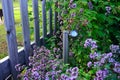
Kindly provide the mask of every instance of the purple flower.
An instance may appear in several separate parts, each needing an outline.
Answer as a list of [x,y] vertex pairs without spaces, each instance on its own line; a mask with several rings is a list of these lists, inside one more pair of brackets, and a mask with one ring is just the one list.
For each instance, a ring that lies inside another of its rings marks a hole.
[[[67,76],[66,74],[63,74],[61,75],[61,79],[60,80],[76,80],[76,78],[78,77],[78,68],[77,67],[75,67],[72,69],[71,68],[66,70],[66,72],[68,74]],[[70,75],[68,76],[68,75]]]
[[15,64],[15,68],[17,71],[21,71],[21,66],[22,65],[18,64],[16,66]]
[[48,76],[47,77],[46,75],[45,80],[50,80]]
[[74,0],[70,0],[70,3],[74,2],[72,1]]
[[90,38],[91,39],[86,39],[85,43],[84,44],[85,49],[86,48],[91,46],[92,39]]
[[76,8],[76,3],[72,3],[74,4],[70,3],[69,6],[71,8]]
[[76,80],[76,78],[72,77],[71,77],[67,80]]
[[98,47],[96,44],[96,41],[92,41],[91,44],[91,49],[94,49]]
[[58,74],[59,74],[63,71],[61,70],[60,70],[55,73]]
[[92,62],[91,61],[87,63],[87,66],[90,67],[92,66]]
[[105,69],[102,71],[103,73],[102,77],[105,78],[106,78],[107,74],[108,76],[109,71],[106,69]]
[[40,76],[38,75],[40,74],[36,71],[32,72],[32,75],[36,77]]
[[72,12],[71,17],[75,17],[76,15],[77,14],[73,13]]
[[111,8],[110,6],[107,6],[105,7],[106,11],[105,15],[106,15],[110,14]]
[[98,77],[102,77],[102,70],[100,70],[96,72],[96,76]]
[[51,75],[55,75],[56,73],[57,72],[53,70],[51,73]]
[[98,53],[94,52],[92,55],[92,53],[88,56],[92,59],[96,59],[94,58],[98,57]]
[[111,52],[106,55],[110,58],[111,57],[112,57],[113,54]]
[[25,76],[23,79],[24,80],[29,80],[28,77]]
[[61,80],[62,78],[64,80],[65,78],[65,74],[62,74],[61,76]]
[[115,68],[120,67],[120,63],[116,62],[114,65]]
[[103,65],[99,62],[94,62],[94,67],[99,66]]
[[52,75],[52,80],[56,80],[55,77],[55,75]]
[[110,49],[112,53],[116,53],[119,49],[119,45],[113,45],[113,43],[110,47]]
[[101,58],[100,63],[104,64],[106,61],[106,59],[105,58]]
[[47,72],[46,75],[47,76],[51,75],[51,72]]
[[72,3],[72,8],[76,8],[76,3],[74,3],[73,5]]
[[92,49],[96,49],[98,47],[96,43],[96,41],[95,41],[90,38],[91,39],[86,39],[86,42],[85,40],[84,46],[85,48],[90,47]]
[[71,77],[76,78],[78,77],[78,72],[76,73],[77,72],[72,72]]
[[71,69],[67,69],[66,72],[71,74],[72,73],[72,69],[70,68]]
[[120,67],[118,68],[113,68],[114,72],[118,73],[119,75],[120,73]]
[[112,58],[108,58],[108,62],[113,63],[116,61]]
[[106,8],[107,13],[110,13],[111,7],[109,6],[104,7]]
[[53,71],[54,70],[58,67],[54,65],[55,66],[52,66]]
[[79,68],[78,70],[78,67],[74,67],[72,70],[72,72],[78,72]]
[[103,78],[99,77],[95,77],[94,80],[103,80]]
[[80,10],[80,12],[81,14],[84,10],[82,7]]
[[69,77],[67,75],[63,74],[62,73],[61,78],[63,80],[65,80]]
[[93,10],[91,9],[93,9],[93,5],[91,1],[89,1],[88,4],[89,9]]
[[96,77],[97,75],[96,80],[99,80],[98,78],[102,78],[100,80],[106,78],[106,77],[108,74],[108,70],[106,70],[108,69],[100,70],[96,72]]
[[120,76],[118,76],[118,79],[120,79]]

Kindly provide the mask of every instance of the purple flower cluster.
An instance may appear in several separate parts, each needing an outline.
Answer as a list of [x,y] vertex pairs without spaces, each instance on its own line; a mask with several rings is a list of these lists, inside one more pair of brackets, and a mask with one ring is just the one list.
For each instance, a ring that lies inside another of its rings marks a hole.
[[15,67],[16,71],[22,71],[25,67],[25,65],[17,64]]
[[89,57],[92,59],[96,59],[98,57],[98,53],[96,52],[92,53],[90,53]]
[[[52,54],[50,54],[50,50],[49,50],[42,46],[41,48],[35,48],[34,51],[34,55],[29,57],[29,64],[30,68],[26,69],[23,77],[24,79],[25,80],[42,80],[40,79],[45,80],[45,79],[48,80],[46,79],[50,80],[47,78],[53,79],[51,80],[56,80],[53,78],[58,78],[58,76],[56,77],[60,71],[59,72],[58,68],[61,69],[62,69],[62,65],[60,64],[62,64],[62,60],[55,59],[54,55]],[[20,64],[19,64],[14,67],[19,71],[21,70]],[[49,72],[49,76],[48,74]]]
[[105,7],[106,11],[105,15],[106,15],[110,14],[111,8],[110,6],[107,6]]
[[117,52],[120,48],[119,49],[119,45],[113,45],[113,43],[110,47],[111,52],[113,53],[117,53]]
[[91,67],[92,66],[92,62],[90,60],[87,64],[88,67]]
[[59,53],[60,52],[60,48],[54,47],[53,50],[54,53]]
[[[15,66],[16,70],[19,71],[23,70],[21,74],[18,75],[18,77],[23,79],[24,80],[58,80],[56,79],[63,80],[73,80],[77,78],[78,76],[78,69],[77,67],[71,68],[66,70],[66,73],[70,75],[62,74],[63,72],[62,73],[63,65],[62,66],[63,62],[61,59],[56,59],[55,55],[54,55],[50,52],[51,51],[42,46],[43,47],[39,48],[35,47],[34,51],[34,55],[29,57],[29,67],[27,68],[24,67],[26,66],[22,66],[19,64]],[[54,52],[55,52],[59,49],[54,48]]]
[[82,7],[80,10],[80,13],[83,13],[84,9]]
[[[76,80],[78,76],[78,69],[79,71],[78,67],[73,67],[75,68],[71,68],[66,70],[66,74],[62,74],[61,76],[61,80]],[[67,74],[69,75],[66,75]]]
[[75,17],[76,15],[76,13],[72,13],[71,16],[71,17]]
[[96,78],[95,76],[94,80],[104,80],[104,78],[106,78],[109,72],[107,69],[103,69],[105,70],[98,70],[96,73]]
[[96,43],[96,41],[95,41],[90,38],[86,39],[86,40],[84,44],[84,46],[85,48],[90,47],[92,49],[96,49],[98,47]]
[[[94,67],[100,66],[98,67],[102,66],[107,63],[112,62],[113,62],[112,58],[113,54],[111,53],[105,53],[103,54],[98,56],[100,58],[96,59],[98,58],[95,59],[99,61],[94,62]],[[97,53],[95,54],[97,55]]]
[[120,76],[120,63],[116,62],[115,64],[114,62],[114,69],[113,67],[114,72],[118,73]]
[[[104,80],[106,77],[111,75],[112,74],[117,74],[117,77],[119,80],[120,76],[120,64],[118,61],[117,62],[115,58],[116,58],[114,53],[118,53],[119,48],[120,49],[118,45],[111,45],[110,48],[111,52],[107,53],[101,54],[97,52],[95,51],[97,50],[93,50],[91,54],[90,52],[89,58],[90,56],[91,61],[88,62],[87,65],[89,69],[94,68],[92,69],[96,68],[98,71],[96,73],[96,78],[95,76],[94,80]],[[93,47],[91,45],[93,41],[92,39],[87,39],[85,42],[84,47]],[[94,42],[95,44],[97,43],[95,42]],[[95,67],[92,67],[93,66]]]
[[70,3],[73,3],[73,0],[70,0]]
[[77,4],[76,6],[76,3],[73,3],[73,0],[70,0],[69,4],[69,8],[72,8],[70,9],[76,8]]
[[91,9],[93,9],[93,5],[91,1],[89,1],[88,4],[89,9],[93,10]]

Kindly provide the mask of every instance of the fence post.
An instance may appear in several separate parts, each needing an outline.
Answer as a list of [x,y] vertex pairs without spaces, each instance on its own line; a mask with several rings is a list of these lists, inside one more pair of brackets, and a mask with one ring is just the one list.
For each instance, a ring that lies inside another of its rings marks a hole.
[[33,0],[33,6],[34,18],[34,32],[35,42],[37,46],[40,46],[41,42],[40,44],[40,40],[39,27],[39,17],[38,4],[38,0]]
[[68,42],[68,36],[69,32],[68,31],[64,31],[63,34],[63,60],[65,64],[68,63],[68,50],[69,48],[68,45],[69,47]]
[[[54,33],[58,32],[57,31],[58,23],[58,13],[59,12],[55,11],[54,16]],[[58,6],[58,1],[56,1],[55,4],[55,8],[59,7]]]
[[14,23],[15,25],[14,18],[13,8],[13,4],[12,0],[2,0],[2,5],[4,18],[5,28],[6,26],[7,39],[8,49],[10,62],[11,72],[14,80],[17,80],[17,77],[18,73],[15,68],[15,65],[17,65],[19,61],[18,60],[18,52],[17,47],[16,34],[15,27]]
[[2,67],[0,65],[0,80],[3,80],[3,76],[2,78],[3,74],[2,76],[3,70],[2,72]]
[[[49,15],[49,32],[51,36],[53,31],[52,26],[52,8],[50,4]],[[52,0],[48,0],[50,1]]]
[[31,50],[30,41],[30,35],[29,26],[28,13],[28,8],[27,1],[29,0],[20,0],[20,8],[21,12],[22,26],[23,31],[24,43],[25,57],[25,59],[26,62],[25,62],[27,66],[29,62],[28,56],[29,58],[29,53],[31,55],[32,54]]
[[42,21],[43,25],[42,23],[43,31],[43,45],[45,45],[45,38],[47,35],[47,30],[46,25],[47,27],[46,22],[46,8],[45,10],[46,4],[46,0],[42,0]]

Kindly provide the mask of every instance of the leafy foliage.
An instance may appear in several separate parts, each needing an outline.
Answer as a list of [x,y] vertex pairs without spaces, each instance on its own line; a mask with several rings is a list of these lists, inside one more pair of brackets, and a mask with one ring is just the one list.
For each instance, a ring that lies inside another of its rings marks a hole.
[[[120,62],[119,64],[120,59],[118,57],[120,56],[119,54],[119,50],[118,46],[120,43],[120,34],[119,36],[120,31],[119,26],[120,26],[119,21],[120,23],[120,4],[118,0],[50,0],[52,1],[47,0],[47,4],[46,8],[48,11],[50,7],[53,7],[55,12],[56,10],[59,14],[58,17],[58,21],[60,29],[55,33],[53,33],[53,37],[49,39],[46,39],[47,43],[46,47],[47,47],[52,50],[51,52],[55,54],[46,55],[46,50],[39,54],[38,55],[40,55],[40,59],[46,57],[47,61],[51,60],[52,59],[54,64],[54,60],[56,60],[56,61],[54,65],[58,62],[62,62],[60,61],[62,57],[62,44],[63,46],[62,39],[62,33],[64,30],[71,31],[77,31],[78,35],[77,37],[69,37],[69,66],[68,65],[59,64],[56,69],[62,69],[62,73],[65,73],[60,75],[62,76],[54,75],[57,79],[67,80],[65,78],[66,76],[71,78],[70,73],[66,73],[66,72],[66,68],[69,71],[74,70],[68,67],[70,66],[73,67],[77,66],[79,69],[79,75],[78,73],[73,77],[78,79],[79,80],[90,80],[94,78],[96,80],[101,80],[105,79],[106,80],[115,79],[115,80],[119,79],[120,75]],[[43,60],[36,59],[37,55],[36,57],[33,56],[33,65],[31,69],[34,69],[36,62],[40,62],[39,65],[45,64],[45,70],[40,71],[39,69],[38,72],[42,73],[41,79],[46,79],[45,74],[49,71],[54,71],[54,69],[50,68],[51,62],[50,64],[46,62],[44,63],[41,62]],[[114,44],[109,48],[111,49],[108,48],[110,44]],[[34,53],[39,53],[41,49],[38,51]],[[53,76],[49,78],[53,80]],[[58,67],[61,65],[62,67],[63,68]],[[58,60],[55,59],[57,58]]]

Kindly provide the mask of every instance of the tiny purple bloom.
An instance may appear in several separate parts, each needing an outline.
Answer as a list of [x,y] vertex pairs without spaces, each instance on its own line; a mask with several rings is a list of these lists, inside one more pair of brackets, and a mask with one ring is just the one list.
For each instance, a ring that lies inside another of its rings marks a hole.
[[78,67],[74,67],[72,70],[72,72],[78,72],[79,68],[78,70]]
[[89,9],[93,10],[91,9],[93,9],[93,5],[91,1],[89,1],[88,4]]
[[87,66],[90,67],[92,66],[92,62],[91,61],[87,63]]

